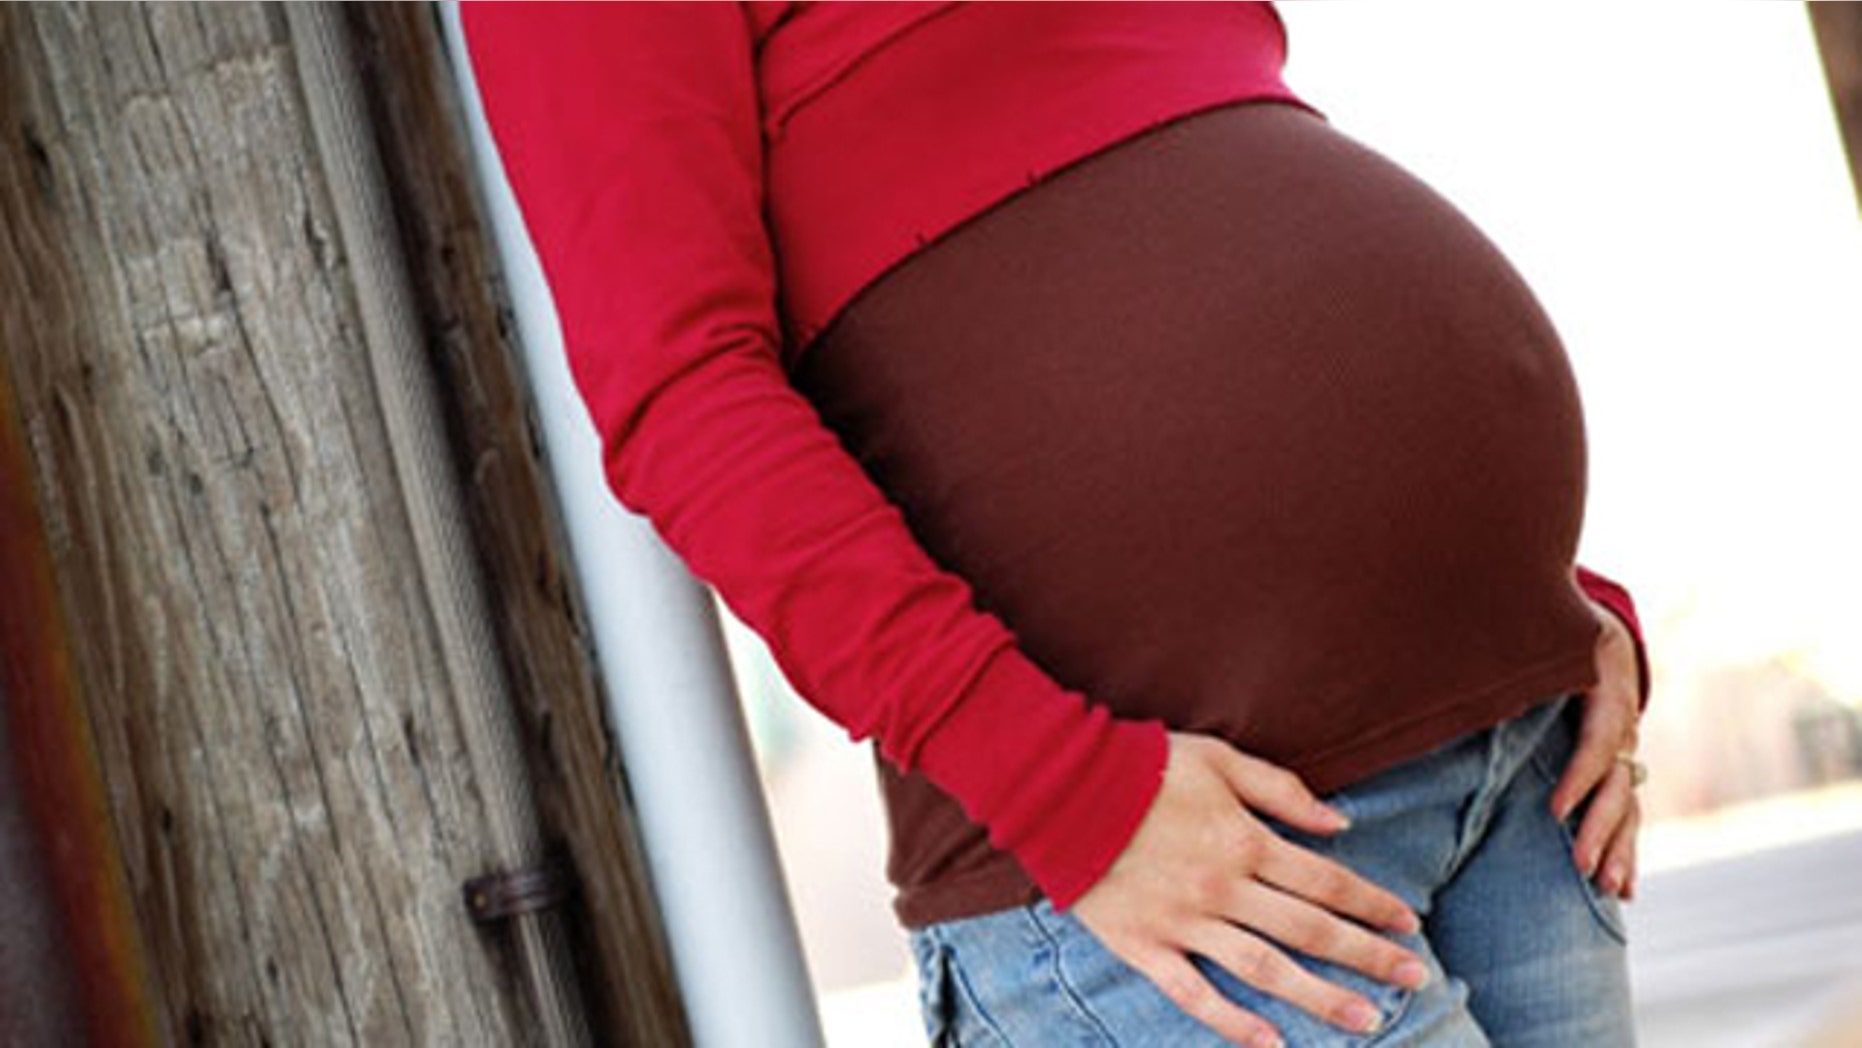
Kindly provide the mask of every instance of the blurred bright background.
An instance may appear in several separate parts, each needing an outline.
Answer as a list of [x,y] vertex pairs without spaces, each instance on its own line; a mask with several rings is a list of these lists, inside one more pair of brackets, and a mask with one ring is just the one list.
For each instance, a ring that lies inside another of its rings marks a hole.
[[[1862,834],[1862,507],[1858,350],[1862,350],[1862,225],[1804,6],[1721,1],[1684,5],[1282,3],[1291,41],[1288,82],[1343,131],[1408,167],[1469,213],[1527,277],[1562,333],[1583,393],[1590,447],[1588,514],[1581,561],[1625,583],[1639,604],[1654,660],[1655,694],[1642,728],[1642,752],[1654,770],[1644,794],[1640,897],[1628,906],[1638,992],[1648,991],[1645,1045],[1806,1044],[1862,991],[1821,968],[1804,970],[1802,1000],[1767,997],[1707,1026],[1679,988],[1658,914],[1641,936],[1645,911],[1687,912],[1685,899],[1661,897],[1661,871],[1739,871],[1738,858]],[[922,1044],[913,973],[883,875],[886,832],[868,752],[792,694],[757,639],[722,608],[810,970],[835,1047]],[[1711,987],[1713,976],[1688,967],[1685,986]],[[1862,1044],[1862,1009],[1853,1036],[1815,1044]]]

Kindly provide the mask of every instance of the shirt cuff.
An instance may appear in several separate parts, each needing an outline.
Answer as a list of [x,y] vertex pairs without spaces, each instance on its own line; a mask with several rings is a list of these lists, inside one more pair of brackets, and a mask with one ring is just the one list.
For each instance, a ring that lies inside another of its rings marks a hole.
[[1639,711],[1646,711],[1651,691],[1652,681],[1646,642],[1633,601],[1626,589],[1619,584],[1580,565],[1575,570],[1577,581],[1585,593],[1616,616],[1624,623],[1632,637],[1638,672]]
[[971,819],[988,828],[992,845],[1014,856],[1057,910],[1066,910],[1104,875],[1134,835],[1160,789],[1168,752],[1167,730],[1161,720],[1125,720],[1054,681],[1011,642],[995,649],[962,700],[942,718],[917,754],[925,775],[959,799]]

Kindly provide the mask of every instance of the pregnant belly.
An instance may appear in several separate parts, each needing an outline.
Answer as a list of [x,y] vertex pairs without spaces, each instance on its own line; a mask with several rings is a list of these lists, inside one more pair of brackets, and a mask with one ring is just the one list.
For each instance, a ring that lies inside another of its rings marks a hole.
[[980,606],[1001,615],[1044,669],[1118,712],[1223,735],[1248,750],[1298,765],[1508,687],[1557,662],[1567,674],[1595,627],[1568,577],[1584,511],[1585,453],[1580,403],[1555,330],[1513,268],[1465,217],[1415,177],[1298,107],[1257,102],[1218,107],[1165,124],[1083,160],[962,225],[868,285],[808,349],[792,378],[904,515],[931,555],[972,583]]

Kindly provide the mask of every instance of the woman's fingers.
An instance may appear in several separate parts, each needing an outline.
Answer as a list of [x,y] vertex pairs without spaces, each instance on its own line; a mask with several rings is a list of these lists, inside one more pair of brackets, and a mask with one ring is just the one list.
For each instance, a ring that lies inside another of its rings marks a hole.
[[[1287,824],[1323,832],[1325,807],[1291,772],[1245,755],[1218,739],[1173,731],[1162,786],[1125,849],[1093,886],[1072,903],[1071,910],[1109,951],[1142,973],[1185,1012],[1241,1044],[1273,1027],[1225,998],[1185,955],[1202,943],[1210,960],[1270,994],[1297,993],[1296,1004],[1329,1019],[1359,996],[1308,972],[1287,970],[1292,961],[1240,926],[1276,929],[1293,941],[1288,947],[1358,965],[1370,977],[1415,986],[1396,974],[1403,958],[1416,958],[1399,944],[1380,941],[1347,917],[1414,933],[1421,920],[1397,897],[1344,865],[1295,844],[1264,824],[1251,808],[1274,814]],[[1209,938],[1211,928],[1228,928],[1236,937]]]
[[1271,1023],[1236,1004],[1218,991],[1184,954],[1170,949],[1157,949],[1131,961],[1164,995],[1186,1013],[1235,1043],[1260,1048],[1282,1048],[1284,1041]]
[[1633,639],[1615,614],[1591,600],[1591,605],[1602,626],[1595,652],[1597,683],[1583,694],[1583,715],[1576,747],[1552,793],[1549,804],[1555,817],[1563,822],[1588,797],[1588,809],[1572,844],[1573,861],[1588,879],[1594,877],[1602,890],[1630,899],[1633,890],[1635,833],[1640,820],[1630,769],[1616,759],[1620,753],[1636,749],[1639,724],[1639,676]]
[[1576,749],[1551,796],[1551,809],[1561,822],[1612,771],[1618,751],[1635,749],[1640,712],[1640,676],[1634,639],[1619,616],[1589,597],[1585,599],[1601,626],[1593,654],[1597,682],[1583,693],[1583,715]]
[[1337,912],[1404,933],[1420,931],[1421,919],[1400,897],[1363,877],[1349,867],[1267,832],[1252,872],[1257,878]]
[[1357,970],[1374,979],[1414,989],[1427,980],[1427,967],[1413,952],[1392,941],[1345,920],[1301,898],[1254,880],[1239,885],[1235,909],[1229,919],[1261,932],[1277,942],[1307,954]]
[[[1400,897],[1366,879],[1343,864],[1300,847],[1263,828],[1250,841],[1248,873],[1339,912],[1410,934],[1420,929],[1420,919]],[[1315,797],[1299,777],[1287,769],[1229,747],[1223,747],[1218,763],[1238,796],[1253,810],[1271,815],[1290,825],[1336,830],[1326,817],[1334,810]]]
[[1196,926],[1185,945],[1261,991],[1284,1000],[1333,1025],[1354,1033],[1368,1033],[1378,1028],[1381,1012],[1371,1000],[1322,978],[1298,964],[1270,942],[1223,921],[1205,921]]
[[1338,812],[1321,801],[1296,774],[1287,769],[1224,744],[1218,744],[1218,749],[1213,753],[1218,767],[1237,795],[1251,809],[1267,814],[1297,828],[1314,833],[1330,833],[1343,829],[1346,824]]
[[1629,810],[1633,799],[1632,777],[1628,767],[1614,762],[1614,770],[1608,771],[1596,791],[1574,840],[1573,857],[1579,869],[1588,877],[1595,875],[1600,866],[1605,847],[1616,833]]
[[1618,895],[1626,900],[1631,897],[1628,890],[1636,869],[1637,832],[1640,824],[1640,808],[1633,798],[1626,813],[1605,848],[1603,860],[1600,866],[1599,884],[1607,892]]
[[1586,697],[1577,745],[1552,794],[1553,813],[1562,821],[1617,766],[1616,755],[1621,750],[1634,750],[1636,742],[1636,713],[1633,702],[1599,692]]

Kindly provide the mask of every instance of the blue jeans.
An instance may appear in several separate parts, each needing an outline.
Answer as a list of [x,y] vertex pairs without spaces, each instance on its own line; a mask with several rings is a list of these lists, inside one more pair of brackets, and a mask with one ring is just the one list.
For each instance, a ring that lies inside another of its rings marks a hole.
[[[1281,945],[1289,957],[1324,978],[1366,995],[1385,1015],[1379,1033],[1355,1034],[1246,984],[1199,954],[1190,958],[1223,994],[1277,1026],[1289,1046],[1406,1045],[1606,1048],[1634,1044],[1623,915],[1618,900],[1584,877],[1572,860],[1572,843],[1589,799],[1560,822],[1549,811],[1549,794],[1575,748],[1583,701],[1572,693],[1542,701],[1516,717],[1456,739],[1323,798],[1353,820],[1350,828],[1336,835],[1311,835],[1263,815],[1264,824],[1303,847],[1334,858],[1404,899],[1424,920],[1421,934],[1377,930],[1422,956],[1432,972],[1427,985],[1411,991]],[[927,1032],[933,1045],[994,1046],[1105,1045],[1212,1046],[1230,1043],[1179,1009],[1144,976],[1102,946],[1083,924],[1043,899],[1026,906],[924,926],[910,932]]]

